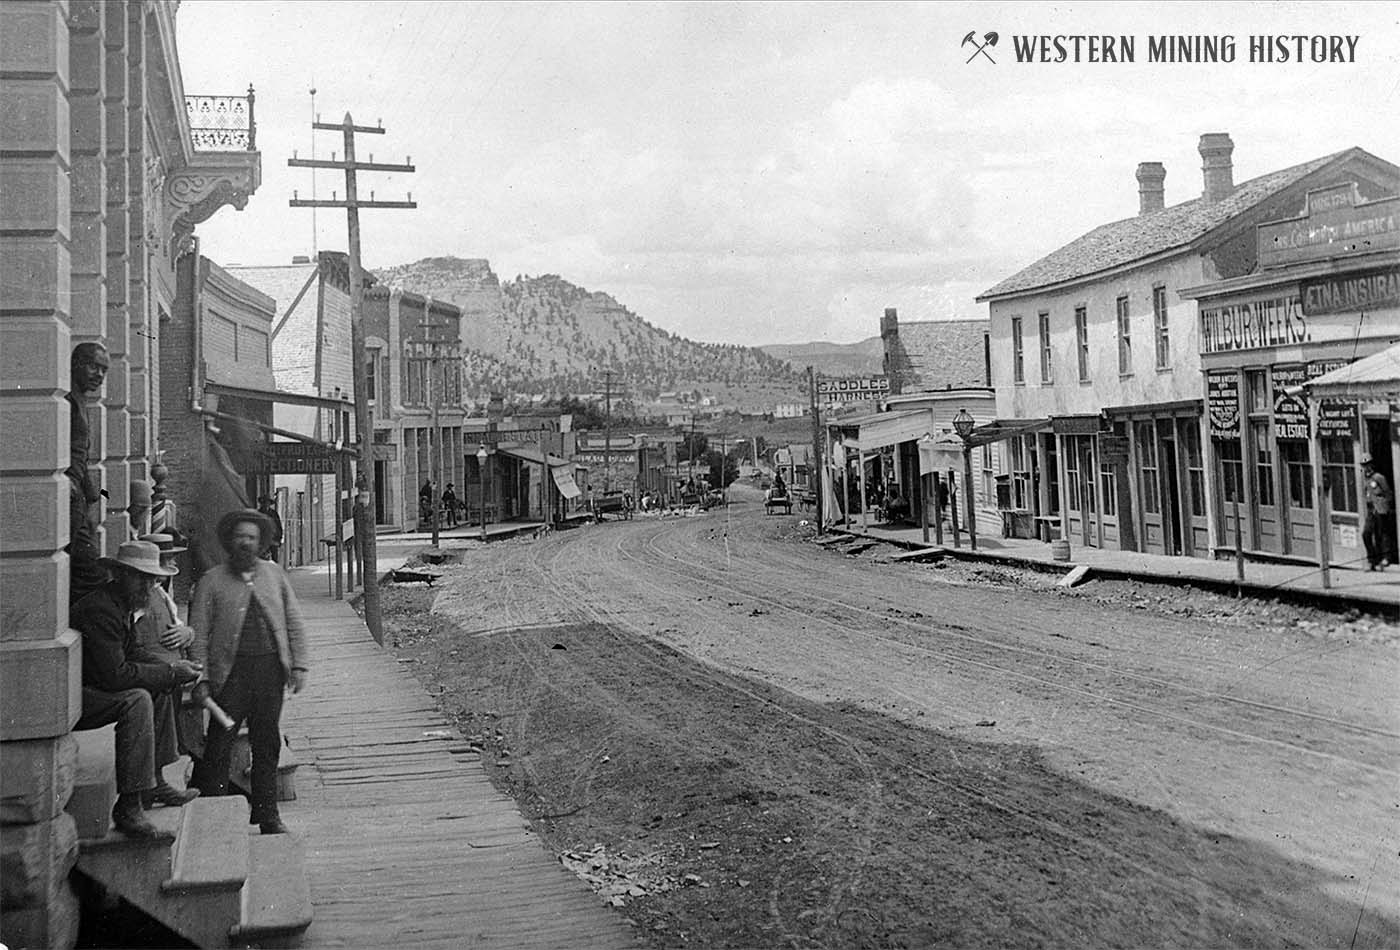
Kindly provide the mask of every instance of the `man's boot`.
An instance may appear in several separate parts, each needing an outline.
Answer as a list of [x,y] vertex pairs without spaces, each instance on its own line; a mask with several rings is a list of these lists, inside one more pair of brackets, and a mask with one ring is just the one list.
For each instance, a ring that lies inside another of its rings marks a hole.
[[182,807],[199,796],[200,792],[196,789],[179,790],[170,785],[166,781],[160,780],[154,789],[140,793],[143,807],[148,809],[158,805],[173,807]]
[[138,838],[152,838],[158,836],[158,830],[144,815],[141,802],[141,793],[123,793],[118,796],[112,812],[112,818],[115,829],[129,837]]

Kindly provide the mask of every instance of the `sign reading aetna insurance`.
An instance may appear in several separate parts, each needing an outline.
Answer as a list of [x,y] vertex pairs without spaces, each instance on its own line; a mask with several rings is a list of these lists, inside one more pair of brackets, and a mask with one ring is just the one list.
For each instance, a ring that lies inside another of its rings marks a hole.
[[1301,284],[1301,300],[1304,314],[1309,316],[1384,308],[1400,307],[1400,267],[1390,269],[1343,275],[1333,275],[1303,280]]

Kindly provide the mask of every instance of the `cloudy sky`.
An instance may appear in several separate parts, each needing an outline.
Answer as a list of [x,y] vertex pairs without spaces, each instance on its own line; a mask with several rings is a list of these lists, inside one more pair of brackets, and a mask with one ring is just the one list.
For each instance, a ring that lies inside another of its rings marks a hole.
[[[1202,188],[1197,141],[1203,131],[1232,134],[1236,182],[1355,145],[1400,162],[1400,5],[1320,3],[685,3],[184,0],[178,14],[181,65],[187,93],[234,93],[255,85],[263,184],[242,213],[226,208],[199,229],[205,254],[222,263],[279,264],[302,252],[346,248],[344,212],[300,210],[287,207],[293,190],[310,197],[312,173],[285,165],[292,152],[311,156],[313,105],[324,121],[383,122],[387,135],[359,137],[361,156],[417,164],[415,175],[361,174],[361,190],[389,200],[412,191],[418,210],[362,212],[364,261],[371,268],[442,255],[487,258],[501,278],[549,273],[610,294],[653,324],[693,339],[748,344],[825,340],[849,342],[875,335],[883,308],[897,306],[902,320],[986,316],[975,294],[1094,226],[1137,213],[1136,164],[1163,161],[1168,205],[1195,198]],[[1135,63],[1017,63],[1013,35],[1132,35]],[[1355,63],[1250,63],[1249,37],[1259,35],[1356,35]],[[1148,37],[1161,34],[1233,37],[1233,63],[1148,63]],[[319,196],[343,191],[343,177],[324,170],[315,177]],[[319,132],[317,157],[344,150],[337,133]]]

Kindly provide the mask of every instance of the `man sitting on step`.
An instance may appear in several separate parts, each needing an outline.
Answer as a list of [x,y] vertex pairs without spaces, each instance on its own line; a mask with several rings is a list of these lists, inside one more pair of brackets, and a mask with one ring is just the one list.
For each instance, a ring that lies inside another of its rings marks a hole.
[[[113,579],[82,599],[70,609],[70,625],[82,634],[82,711],[75,728],[82,731],[116,723],[115,767],[118,796],[112,815],[116,830],[133,837],[154,837],[158,831],[144,816],[143,797],[151,797],[166,805],[179,806],[194,798],[197,793],[173,789],[159,776],[156,761],[156,705],[169,704],[173,687],[198,679],[200,666],[182,658],[167,662],[157,658],[139,644],[135,634],[136,613],[146,609],[155,581],[176,571],[161,565],[159,547],[145,540],[122,543],[115,558],[100,558],[98,563],[110,570]],[[169,721],[169,712],[161,705],[162,720]]]

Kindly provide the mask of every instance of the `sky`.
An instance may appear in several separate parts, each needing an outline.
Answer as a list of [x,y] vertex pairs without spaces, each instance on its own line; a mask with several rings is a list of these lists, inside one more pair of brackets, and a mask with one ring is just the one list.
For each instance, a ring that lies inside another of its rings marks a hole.
[[[222,264],[289,264],[293,255],[347,248],[345,213],[290,208],[288,198],[313,194],[312,171],[287,167],[290,156],[344,157],[339,133],[311,131],[312,119],[384,126],[386,134],[357,137],[358,158],[415,164],[415,173],[360,173],[359,193],[396,201],[411,193],[418,209],[361,211],[363,262],[371,269],[445,255],[487,259],[501,279],[550,273],[611,296],[652,324],[695,340],[755,345],[814,341],[853,342],[877,335],[884,308],[897,307],[901,321],[987,317],[977,294],[1097,225],[1138,213],[1137,163],[1163,162],[1168,206],[1199,197],[1202,185],[1198,139],[1206,131],[1232,135],[1235,182],[1355,146],[1400,163],[1400,3],[1103,3],[507,2],[184,0],[177,13],[179,53],[186,94],[234,94],[254,85],[263,183],[242,212],[226,207],[198,229],[203,253]],[[1019,62],[1014,36],[1131,36],[1134,62],[1049,62]],[[1344,62],[1296,61],[1250,62],[1250,36],[1356,36]],[[1233,62],[1149,62],[1150,37],[1231,37]],[[313,186],[318,197],[344,196],[343,172],[319,171]]]

